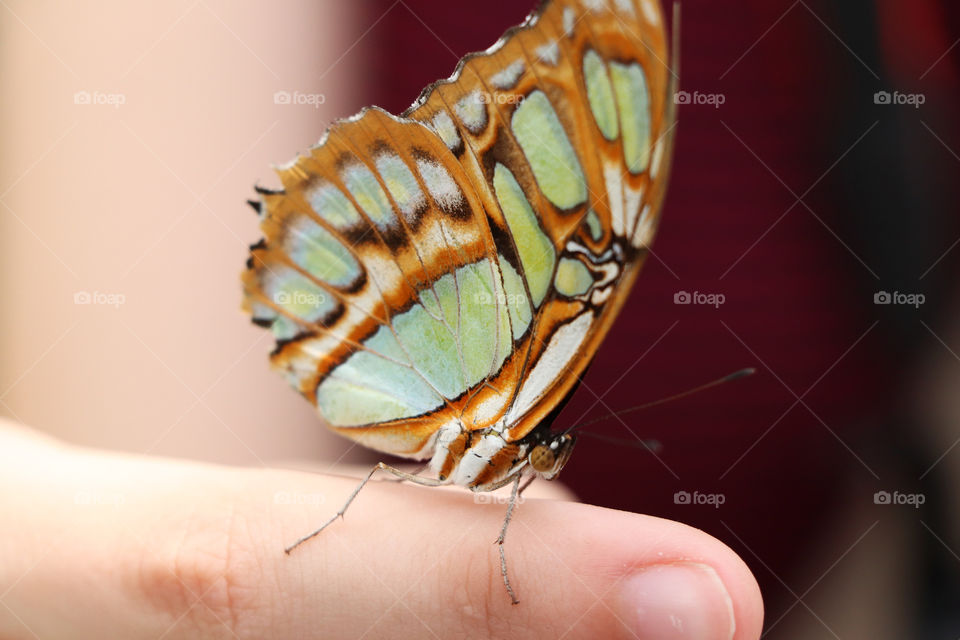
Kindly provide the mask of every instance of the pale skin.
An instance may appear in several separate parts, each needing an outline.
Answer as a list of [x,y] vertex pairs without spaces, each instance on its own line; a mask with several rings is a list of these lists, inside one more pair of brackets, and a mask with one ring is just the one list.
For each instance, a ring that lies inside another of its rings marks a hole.
[[0,553],[0,638],[36,638],[381,638],[712,638],[758,639],[762,623],[762,603],[755,580],[740,558],[718,540],[677,522],[575,503],[557,482],[534,481],[514,513],[506,548],[520,605],[512,606],[501,579],[495,542],[507,507],[501,499],[478,500],[464,490],[423,488],[394,482],[369,482],[342,520],[287,556],[282,548],[327,519],[356,486],[357,478],[280,470],[224,467],[190,461],[139,456],[74,447],[0,419],[0,509],[3,533]]

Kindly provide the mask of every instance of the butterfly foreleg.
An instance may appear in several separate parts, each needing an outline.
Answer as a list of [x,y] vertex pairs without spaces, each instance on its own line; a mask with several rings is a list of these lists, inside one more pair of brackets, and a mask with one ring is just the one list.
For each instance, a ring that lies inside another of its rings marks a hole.
[[342,518],[344,514],[359,493],[377,471],[383,470],[395,476],[398,481],[409,481],[424,486],[439,486],[445,483],[441,480],[430,478],[421,477],[413,473],[409,473],[380,462],[370,470],[349,496],[341,508],[328,520],[316,530],[298,540],[284,549],[285,553],[289,554],[300,545],[318,535],[338,518]]
[[[498,548],[500,559],[500,565],[501,573],[504,583],[512,604],[517,605],[519,601],[516,596],[509,579],[504,549],[504,543],[506,534],[518,496],[520,492],[520,480],[521,474],[517,473],[513,479],[513,485],[506,514],[503,523],[500,533],[496,541]],[[526,481],[525,486],[529,485],[529,481]]]

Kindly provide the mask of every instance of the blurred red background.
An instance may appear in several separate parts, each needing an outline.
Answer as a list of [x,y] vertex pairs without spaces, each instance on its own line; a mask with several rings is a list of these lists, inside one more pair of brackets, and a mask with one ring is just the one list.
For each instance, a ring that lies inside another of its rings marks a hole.
[[[740,1],[731,3],[691,0],[682,3],[680,90],[722,96],[722,104],[681,105],[671,183],[654,252],[621,315],[557,427],[670,395],[748,365],[758,369],[753,377],[590,428],[632,441],[635,435],[663,443],[658,453],[583,438],[561,478],[585,501],[679,520],[707,530],[736,549],[755,571],[767,598],[769,627],[790,611],[815,619],[796,600],[825,576],[832,562],[866,535],[883,537],[883,511],[872,503],[873,493],[917,480],[943,449],[922,451],[911,383],[931,350],[944,355],[937,333],[952,309],[958,251],[933,264],[957,237],[957,60],[957,9],[946,3]],[[429,81],[448,75],[461,54],[486,48],[506,27],[521,20],[530,6],[508,0],[485,2],[481,10],[438,0],[377,1],[368,10],[379,54],[370,58],[364,100],[400,113]],[[928,302],[919,310],[874,305],[874,295],[880,291],[923,292]],[[922,109],[874,103],[877,91],[924,94]],[[681,291],[724,295],[720,307],[674,304],[674,295]],[[676,492],[722,495],[722,506],[676,504]],[[829,626],[807,619],[814,637],[828,637]],[[921,570],[909,577],[918,594],[929,577]],[[922,543],[939,546],[925,531]]]

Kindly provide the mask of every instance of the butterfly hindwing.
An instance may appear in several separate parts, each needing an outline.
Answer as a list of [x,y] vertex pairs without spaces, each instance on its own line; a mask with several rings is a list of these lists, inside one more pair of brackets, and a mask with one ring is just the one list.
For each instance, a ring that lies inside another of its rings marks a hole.
[[401,119],[374,108],[333,126],[320,144],[279,171],[283,190],[263,193],[260,206],[264,239],[254,246],[244,279],[247,309],[257,323],[271,328],[278,342],[271,361],[334,429],[372,448],[409,457],[429,457],[442,426],[455,421],[469,431],[498,425],[508,441],[523,437],[567,394],[591,359],[628,293],[655,229],[669,157],[672,122],[662,16],[651,0],[551,0],[487,52],[466,57],[451,79],[431,85]]

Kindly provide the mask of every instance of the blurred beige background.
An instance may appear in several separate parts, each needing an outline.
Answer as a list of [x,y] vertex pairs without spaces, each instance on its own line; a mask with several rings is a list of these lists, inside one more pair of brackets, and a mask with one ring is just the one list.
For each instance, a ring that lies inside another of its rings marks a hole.
[[[336,0],[286,0],[277,3],[225,0],[127,2],[104,0],[71,3],[6,0],[0,4],[0,140],[0,292],[0,413],[76,443],[245,464],[300,458],[336,460],[350,444],[324,430],[308,405],[267,368],[270,333],[254,327],[240,311],[239,275],[249,244],[260,238],[255,214],[243,201],[254,196],[252,184],[276,185],[269,163],[284,163],[319,138],[330,119],[351,114],[363,101],[352,95],[366,26],[353,18],[349,3]],[[285,91],[297,104],[276,104],[276,91]]]

